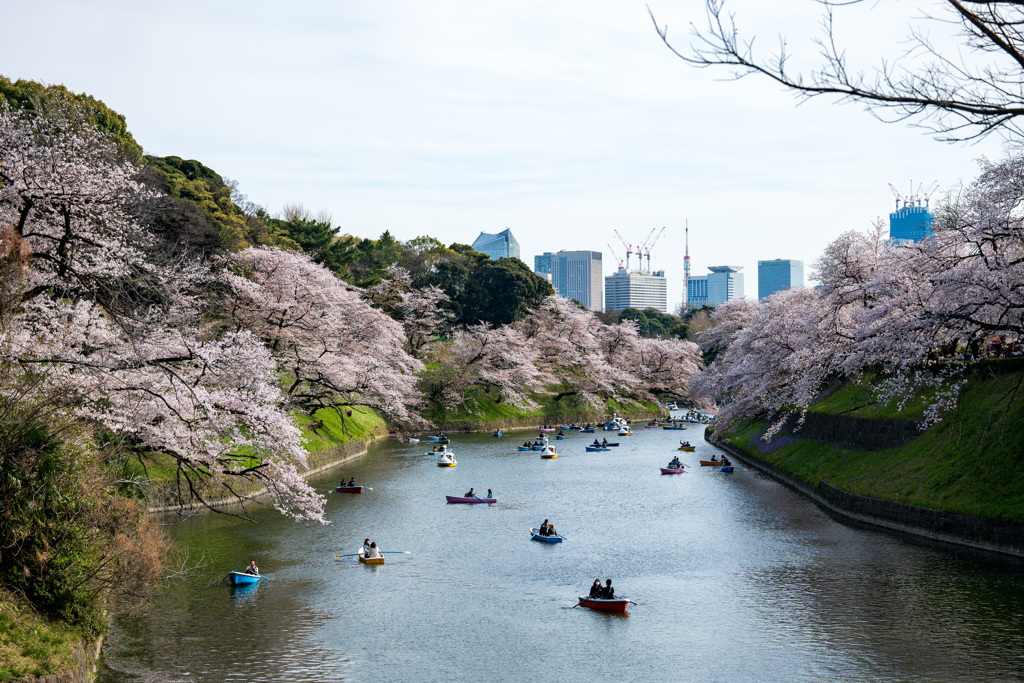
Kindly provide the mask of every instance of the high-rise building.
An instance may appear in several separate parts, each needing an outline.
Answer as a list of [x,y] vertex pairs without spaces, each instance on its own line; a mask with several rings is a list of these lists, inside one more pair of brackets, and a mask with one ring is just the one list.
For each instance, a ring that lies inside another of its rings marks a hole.
[[788,259],[775,259],[771,260],[758,261],[758,298],[763,299],[778,291],[785,289],[802,288],[804,284],[804,265],[803,261]]
[[890,240],[897,244],[919,241],[933,234],[931,229],[932,221],[932,216],[927,207],[910,205],[905,205],[890,214],[890,227],[889,234]]
[[734,299],[742,298],[744,294],[744,275],[740,271],[743,266],[733,266],[726,265],[720,266],[708,267],[711,272],[707,277],[708,281],[708,305],[717,306]]
[[643,310],[649,307],[667,314],[667,280],[662,270],[651,273],[646,271],[630,272],[625,269],[621,269],[616,273],[605,278],[605,311],[620,311],[631,307]]
[[472,245],[476,251],[486,254],[493,260],[505,257],[520,258],[520,245],[508,228],[496,234],[482,232]]
[[560,296],[576,300],[592,310],[602,310],[603,297],[602,278],[603,268],[602,253],[593,251],[569,251],[563,250],[556,253],[547,252],[534,258],[534,272],[540,274],[549,274],[551,283]]
[[686,297],[687,308],[692,310],[701,308],[708,304],[708,275],[702,275],[700,276],[691,276],[687,278],[687,299]]

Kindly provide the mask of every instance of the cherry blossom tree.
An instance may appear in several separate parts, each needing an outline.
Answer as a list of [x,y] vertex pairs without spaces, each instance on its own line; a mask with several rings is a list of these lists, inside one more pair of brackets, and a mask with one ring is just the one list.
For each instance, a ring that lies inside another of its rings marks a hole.
[[446,305],[450,299],[439,287],[431,286],[413,289],[411,276],[407,270],[396,264],[385,269],[385,277],[380,283],[365,290],[365,297],[377,307],[395,317],[402,325],[405,335],[405,352],[418,359],[422,359],[427,352],[429,346],[438,342],[450,327],[453,315]]
[[80,418],[103,426],[143,457],[156,450],[177,460],[181,492],[203,500],[198,481],[210,478],[233,492],[233,480],[259,479],[275,494],[275,506],[297,518],[322,521],[323,500],[298,476],[306,461],[298,429],[290,422],[277,381],[277,366],[259,338],[245,330],[223,333],[203,315],[207,266],[197,262],[177,260],[156,252],[149,232],[132,218],[132,207],[144,194],[134,179],[140,169],[124,160],[113,141],[90,124],[70,103],[55,99],[39,105],[33,113],[0,108],[0,241],[4,298],[0,332],[0,359],[7,370],[0,385],[0,400],[23,401],[28,390],[46,396]]
[[416,423],[420,419],[408,409],[417,404],[416,374],[424,366],[404,350],[407,340],[403,326],[366,302],[360,289],[348,285],[304,254],[272,248],[253,248],[223,257],[225,290],[221,303],[221,313],[239,332],[250,331],[266,343],[286,380],[285,392],[291,405],[311,413],[323,407],[337,410],[344,420],[344,408],[363,405],[378,410],[397,422]]

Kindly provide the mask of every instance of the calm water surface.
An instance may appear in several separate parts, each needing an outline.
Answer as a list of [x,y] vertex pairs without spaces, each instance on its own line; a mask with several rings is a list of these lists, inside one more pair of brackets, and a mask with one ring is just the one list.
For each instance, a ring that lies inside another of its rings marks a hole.
[[[843,526],[779,484],[747,469],[729,475],[699,467],[682,476],[661,476],[658,469],[674,455],[694,466],[717,450],[700,439],[702,427],[683,432],[638,429],[611,453],[584,453],[583,444],[594,436],[574,433],[560,443],[556,461],[514,451],[529,434],[456,436],[457,468],[437,468],[426,441],[412,446],[388,439],[374,445],[368,457],[311,481],[321,491],[333,487],[342,474],[374,489],[361,495],[329,495],[328,526],[301,526],[271,511],[256,511],[257,523],[207,515],[168,527],[175,540],[208,563],[204,575],[167,587],[144,617],[118,620],[106,642],[101,683],[134,681],[476,681],[481,679],[587,681],[1024,681],[1024,569],[1015,564],[922,547],[879,533]],[[595,578],[612,578],[618,593],[637,602],[626,617],[572,607]],[[219,583],[225,572],[252,558],[271,579],[253,589],[234,589]],[[372,567],[333,555],[354,552],[368,535],[386,550],[410,550],[412,555],[388,555],[386,566]],[[461,495],[470,487],[493,490],[501,502],[492,506],[445,505],[444,495]],[[531,541],[527,530],[549,517],[569,540],[552,546]],[[697,453],[676,453],[680,437],[696,442]]]

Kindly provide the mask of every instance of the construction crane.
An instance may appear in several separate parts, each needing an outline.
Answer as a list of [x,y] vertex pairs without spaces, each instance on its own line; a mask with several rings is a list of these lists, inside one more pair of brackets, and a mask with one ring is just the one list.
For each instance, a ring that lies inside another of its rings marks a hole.
[[[662,235],[665,230],[664,226],[654,239],[644,246],[644,254],[647,259],[647,270],[651,271],[651,251]],[[650,239],[650,234],[645,242]],[[650,232],[653,233],[654,229]]]
[[939,186],[938,182],[933,182],[931,186],[926,190],[922,191],[923,183],[919,183],[915,192],[913,181],[911,181],[909,194],[904,195],[891,183],[888,184],[896,199],[896,209],[899,210],[901,201],[904,208],[908,207],[921,206],[922,199],[926,208],[931,195]]
[[899,210],[901,201],[904,202],[905,207],[909,197],[904,197],[899,191],[892,183],[888,183],[888,185],[895,197],[896,205],[896,210]]
[[629,259],[631,254],[635,252],[631,244],[627,243],[617,229],[613,229],[613,231],[616,236],[624,246],[626,250],[626,257],[625,264],[628,271],[629,263]]
[[919,201],[923,198],[925,208],[927,208],[929,204],[929,200],[932,195],[939,187],[938,181],[934,181],[927,189],[922,192],[924,193],[919,193]]
[[622,259],[618,257],[618,256],[610,244],[607,244],[611,254],[615,260],[618,264],[619,270],[623,270],[627,268],[623,263]]

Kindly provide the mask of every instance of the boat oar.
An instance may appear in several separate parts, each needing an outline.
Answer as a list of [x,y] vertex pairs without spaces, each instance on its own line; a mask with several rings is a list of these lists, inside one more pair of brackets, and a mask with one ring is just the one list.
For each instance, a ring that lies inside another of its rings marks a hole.
[[334,558],[338,558],[361,555],[361,553],[351,553],[353,554],[334,555]]
[[227,580],[231,573],[236,572],[239,568],[240,567],[236,567],[236,568],[227,574],[222,578],[221,582]]
[[411,551],[379,551],[383,554],[410,554],[411,556]]

